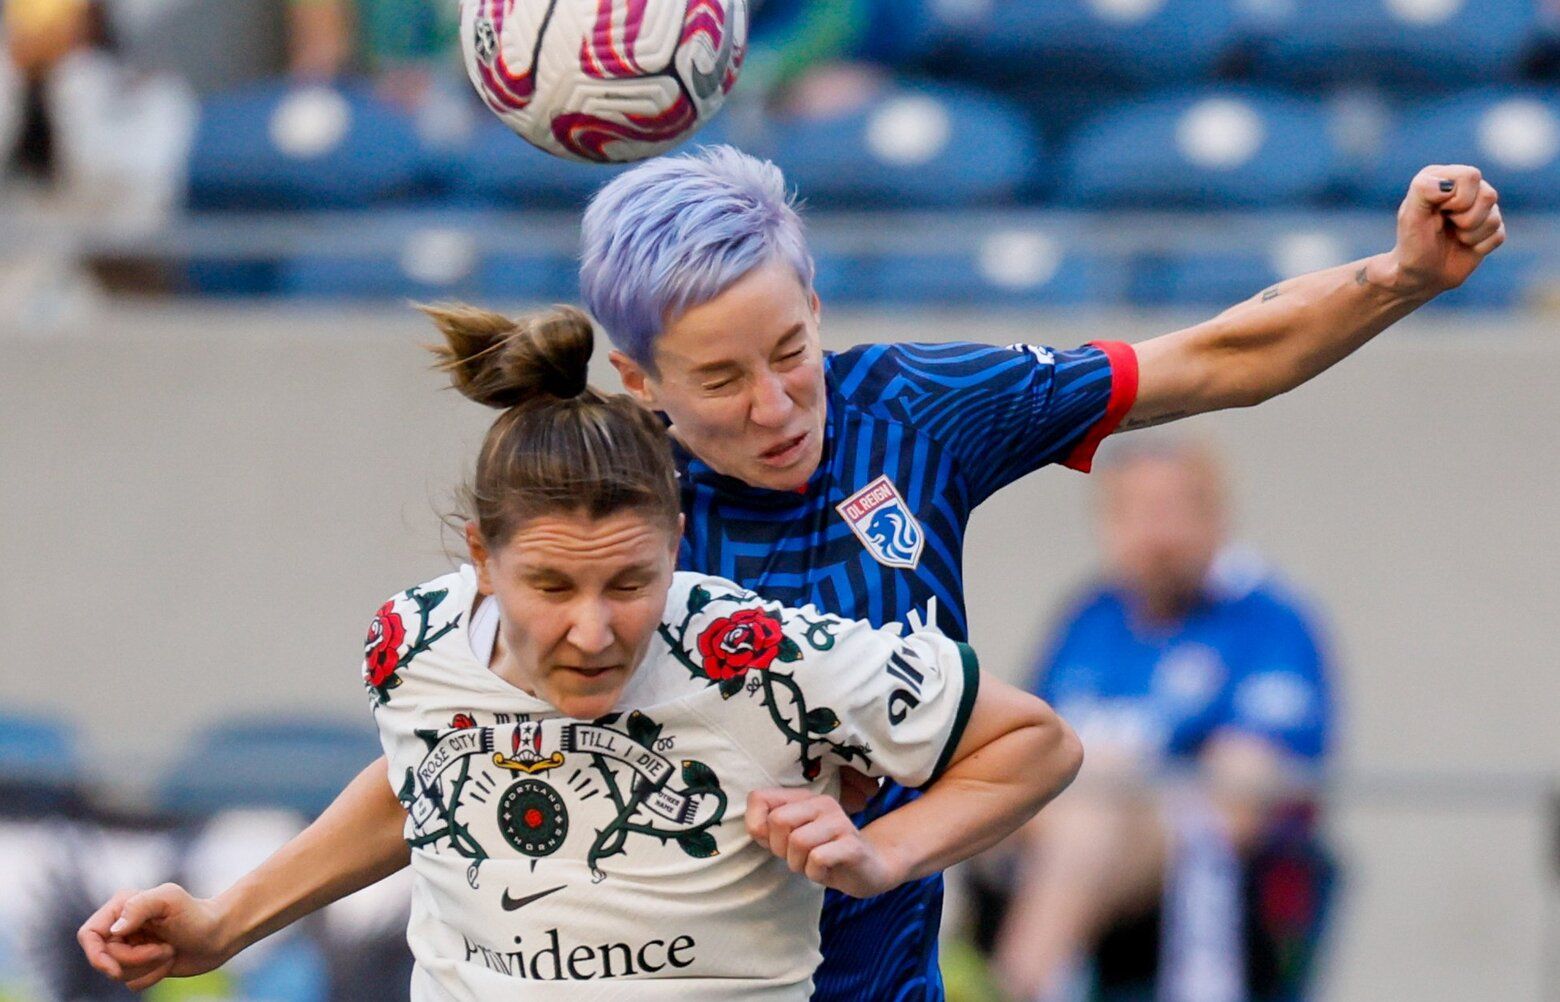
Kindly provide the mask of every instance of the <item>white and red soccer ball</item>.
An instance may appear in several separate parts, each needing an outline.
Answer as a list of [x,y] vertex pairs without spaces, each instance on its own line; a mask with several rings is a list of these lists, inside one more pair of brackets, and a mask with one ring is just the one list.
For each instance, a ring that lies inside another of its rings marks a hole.
[[515,132],[545,152],[580,161],[621,162],[654,157],[684,140],[717,112],[738,76],[747,44],[747,0],[462,0],[462,45],[468,74],[486,104]]

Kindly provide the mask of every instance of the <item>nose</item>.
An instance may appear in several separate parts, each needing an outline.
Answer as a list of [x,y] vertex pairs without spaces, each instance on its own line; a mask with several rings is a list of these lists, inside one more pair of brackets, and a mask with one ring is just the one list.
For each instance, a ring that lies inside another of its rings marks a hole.
[[568,643],[583,654],[594,655],[603,652],[612,645],[614,639],[609,611],[604,602],[592,600],[579,602],[571,611],[569,627],[566,637]]
[[788,393],[780,375],[772,371],[767,371],[759,376],[755,381],[749,419],[756,425],[773,428],[783,427],[795,405]]

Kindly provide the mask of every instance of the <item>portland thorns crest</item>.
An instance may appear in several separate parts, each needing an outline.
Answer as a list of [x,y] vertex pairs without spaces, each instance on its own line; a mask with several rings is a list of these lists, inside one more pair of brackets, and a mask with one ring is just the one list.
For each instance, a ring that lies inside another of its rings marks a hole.
[[837,509],[872,556],[880,563],[891,567],[913,568],[917,565],[924,543],[924,533],[897,489],[886,475],[882,475],[838,505]]

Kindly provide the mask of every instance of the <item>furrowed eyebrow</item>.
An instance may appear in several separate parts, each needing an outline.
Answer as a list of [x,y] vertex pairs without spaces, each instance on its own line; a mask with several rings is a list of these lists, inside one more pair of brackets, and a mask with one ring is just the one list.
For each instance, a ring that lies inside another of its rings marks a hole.
[[777,344],[777,348],[785,346],[794,341],[797,337],[805,332],[805,325],[801,323],[797,323],[787,331]]
[[696,377],[703,377],[738,370],[738,364],[729,360],[720,360],[697,366],[691,370],[691,374]]
[[[692,368],[689,374],[695,377],[705,377],[737,370],[741,367],[732,360],[723,359],[710,362]],[[799,322],[788,329],[776,344],[776,349],[786,346],[800,335],[805,334],[805,325]]]

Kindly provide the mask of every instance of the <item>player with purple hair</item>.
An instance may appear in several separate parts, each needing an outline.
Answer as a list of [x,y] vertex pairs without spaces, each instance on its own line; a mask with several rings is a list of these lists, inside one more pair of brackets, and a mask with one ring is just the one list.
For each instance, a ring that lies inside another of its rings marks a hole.
[[[968,519],[980,502],[1017,477],[1054,462],[1085,471],[1105,435],[1223,408],[1252,406],[1308,381],[1441,292],[1460,285],[1505,238],[1496,192],[1472,166],[1431,166],[1417,174],[1398,213],[1396,245],[1386,253],[1283,282],[1203,323],[1132,345],[1105,341],[1063,351],[1035,345],[887,344],[828,354],[820,348],[820,300],[801,224],[778,169],[727,146],[652,161],[614,178],[593,200],[584,219],[583,299],[616,347],[610,357],[630,394],[665,417],[678,444],[685,531],[680,568],[722,576],[776,600],[886,625],[935,600],[942,632],[965,639],[961,548]],[[407,864],[404,817],[381,760],[363,773],[323,817],[220,904],[229,945],[241,943]],[[942,884],[935,873],[870,899],[828,893],[815,999],[843,1001],[942,998],[936,951]],[[113,974],[126,930],[109,932],[124,901],[116,899],[86,922],[80,936],[94,964]],[[926,872],[968,853],[953,829],[928,828],[905,855],[906,872]],[[769,814],[771,848],[784,855],[790,833],[815,820],[817,805],[799,801]],[[887,783],[856,820],[864,828],[918,793]],[[994,804],[989,817],[969,819],[973,827],[994,831],[1004,824]],[[887,711],[905,712],[917,697],[909,685]]]

